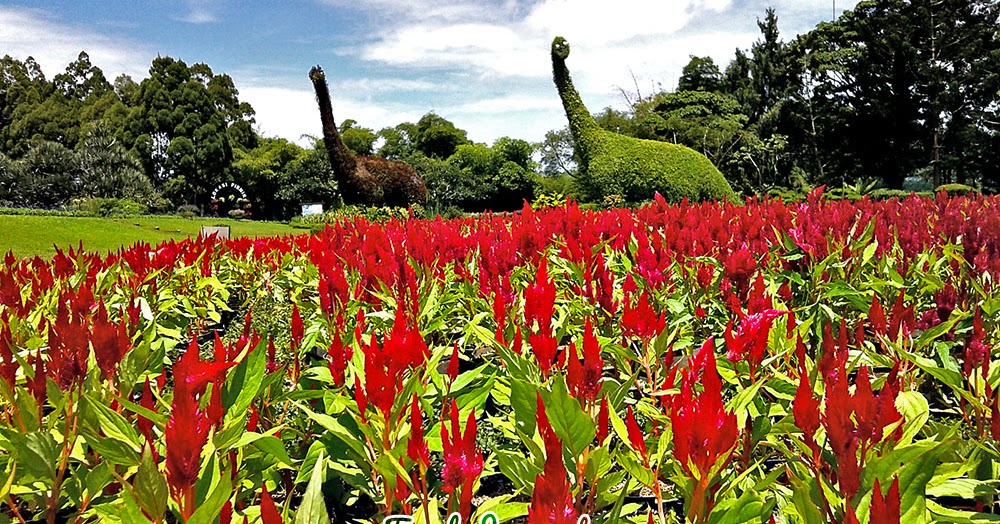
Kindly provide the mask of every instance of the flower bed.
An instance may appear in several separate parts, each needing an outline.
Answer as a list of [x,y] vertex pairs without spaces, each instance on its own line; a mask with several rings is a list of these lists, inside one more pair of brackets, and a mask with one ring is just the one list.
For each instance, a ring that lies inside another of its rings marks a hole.
[[0,433],[3,515],[12,521],[85,522],[373,522],[394,514],[412,514],[417,522],[441,522],[454,511],[467,523],[492,511],[500,521],[573,522],[586,513],[596,522],[867,522],[988,521],[996,509],[1000,367],[992,364],[1000,304],[994,281],[1000,274],[1000,198],[976,196],[831,203],[816,192],[800,205],[767,200],[740,207],[725,204],[669,205],[659,200],[641,209],[586,212],[572,206],[501,216],[429,221],[348,219],[310,236],[229,240],[200,239],[129,248],[107,256],[69,251],[50,260],[6,258],[0,268]]

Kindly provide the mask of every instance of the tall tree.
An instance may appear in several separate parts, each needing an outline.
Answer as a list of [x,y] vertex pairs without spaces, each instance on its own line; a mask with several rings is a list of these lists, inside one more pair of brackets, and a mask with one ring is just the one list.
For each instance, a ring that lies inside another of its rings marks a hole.
[[678,91],[697,91],[714,92],[719,90],[722,86],[722,74],[719,68],[711,57],[701,57],[692,55],[689,62],[682,70],[682,74],[678,82]]
[[[163,187],[170,179],[171,198],[201,205],[207,204],[209,192],[218,184],[228,179],[228,171],[233,159],[233,145],[245,139],[239,129],[249,122],[252,109],[238,101],[238,93],[226,75],[215,75],[206,64],[196,64],[189,67],[185,62],[168,57],[159,57],[153,60],[148,77],[140,83],[124,134],[127,143],[142,159],[146,174]],[[231,129],[237,140],[230,136]]]

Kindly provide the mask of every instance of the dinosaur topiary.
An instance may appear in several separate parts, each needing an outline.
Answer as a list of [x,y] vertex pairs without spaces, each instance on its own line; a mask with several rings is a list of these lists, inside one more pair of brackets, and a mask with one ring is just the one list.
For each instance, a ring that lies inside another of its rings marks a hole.
[[551,49],[554,81],[566,112],[577,155],[580,161],[578,178],[581,188],[592,200],[600,200],[606,196],[619,195],[627,201],[636,202],[651,199],[658,192],[668,201],[715,199],[727,198],[735,202],[740,202],[727,180],[705,156],[687,147],[670,143],[632,138],[601,129],[583,103],[573,84],[565,63],[570,51],[569,43],[562,37],[555,37]]
[[414,204],[422,204],[426,202],[428,193],[423,181],[411,165],[375,157],[358,156],[345,145],[337,129],[332,112],[332,106],[325,74],[318,65],[310,70],[309,76],[315,90],[319,106],[322,125],[324,145],[345,206],[346,205],[374,206],[381,205],[404,207]]

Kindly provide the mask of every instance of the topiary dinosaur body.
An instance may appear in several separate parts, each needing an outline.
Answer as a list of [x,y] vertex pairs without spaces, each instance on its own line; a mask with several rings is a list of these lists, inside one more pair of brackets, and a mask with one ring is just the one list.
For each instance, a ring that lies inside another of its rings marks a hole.
[[619,195],[627,201],[636,202],[651,199],[658,192],[668,201],[717,199],[728,198],[736,203],[740,201],[723,175],[705,156],[687,147],[670,143],[638,139],[610,132],[600,128],[583,103],[573,85],[565,60],[569,54],[569,45],[563,37],[556,37],[552,44],[552,57],[554,81],[564,106],[580,163],[578,179],[582,187],[592,198],[597,199],[612,195]]
[[364,205],[371,206],[384,205],[400,207],[406,207],[412,204],[422,204],[426,202],[428,193],[423,180],[410,165],[376,157],[358,156],[345,145],[335,124],[329,92],[324,72],[318,65],[310,70],[309,75],[315,90],[319,106],[322,125],[324,144],[340,192],[345,205]]

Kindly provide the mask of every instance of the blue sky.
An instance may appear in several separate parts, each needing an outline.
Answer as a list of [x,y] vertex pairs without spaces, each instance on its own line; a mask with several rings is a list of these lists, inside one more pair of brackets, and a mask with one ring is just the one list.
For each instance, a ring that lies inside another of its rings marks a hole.
[[[287,0],[280,2],[221,0],[136,1],[132,0],[0,0],[0,53],[23,59],[33,55],[50,79],[84,49],[111,80],[122,72],[140,81],[156,55],[172,56],[190,63],[202,62],[233,77],[242,98],[256,108],[258,130],[266,136],[281,136],[304,144],[303,135],[319,135],[319,120],[307,73],[312,64],[322,64],[330,81],[336,119],[352,118],[374,130],[419,118],[430,110],[452,121],[475,141],[489,143],[502,136],[539,141],[548,130],[566,126],[565,117],[551,80],[548,46],[555,35],[566,36],[573,48],[567,63],[587,107],[594,112],[606,107],[625,108],[622,92],[648,94],[675,87],[680,71],[691,55],[712,56],[723,69],[738,48],[746,49],[760,36],[755,23],[769,5],[776,8],[785,40],[832,18],[835,0],[457,0]],[[858,0],[836,0],[837,12],[853,7]]]

